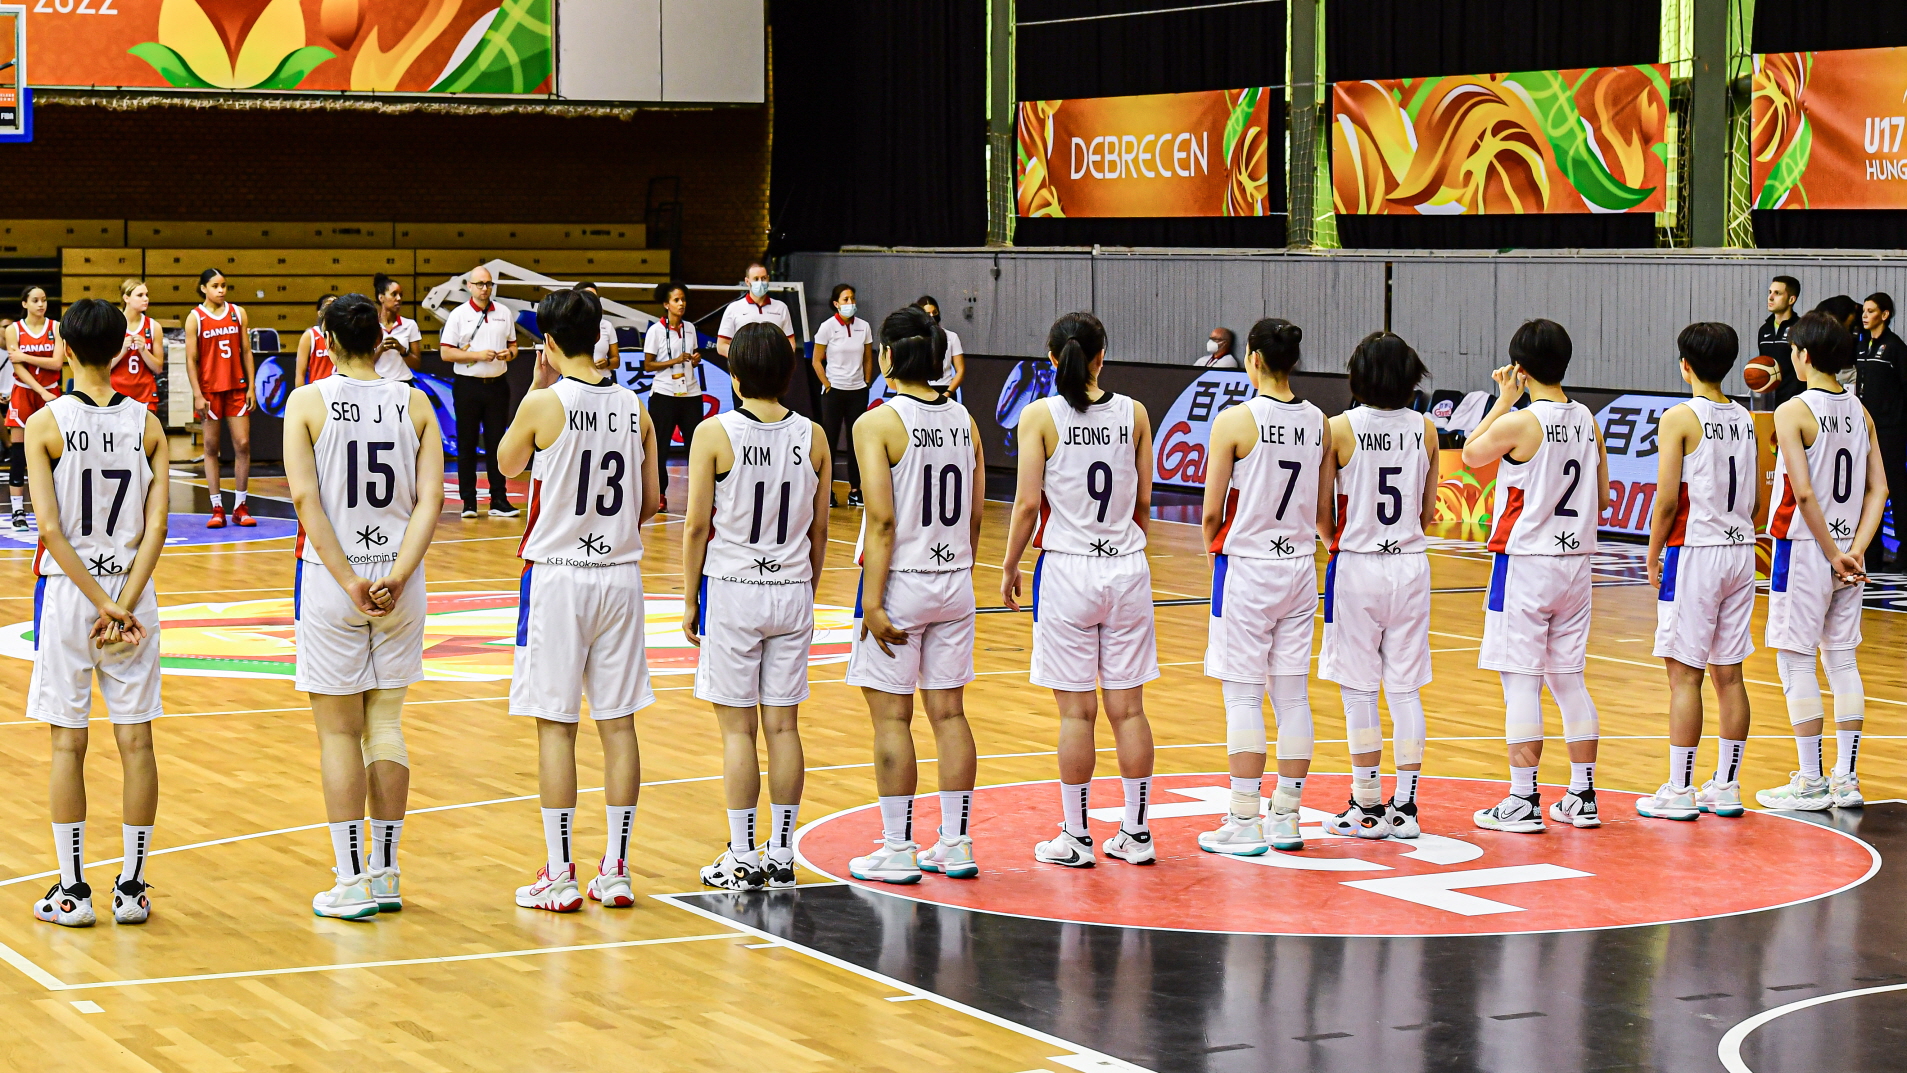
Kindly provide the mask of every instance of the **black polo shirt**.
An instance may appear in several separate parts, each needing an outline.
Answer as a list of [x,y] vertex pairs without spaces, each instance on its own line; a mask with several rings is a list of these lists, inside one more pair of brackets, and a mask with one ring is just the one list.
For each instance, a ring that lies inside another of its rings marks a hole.
[[1856,390],[1874,421],[1877,429],[1897,429],[1907,424],[1907,344],[1889,328],[1876,338],[1863,329],[1855,339]]
[[1774,314],[1770,313],[1758,331],[1758,353],[1774,359],[1780,371],[1780,380],[1769,396],[1772,400],[1772,406],[1777,406],[1800,393],[1806,386],[1792,365],[1792,348],[1786,338],[1798,318],[1791,309],[1789,318],[1777,328]]

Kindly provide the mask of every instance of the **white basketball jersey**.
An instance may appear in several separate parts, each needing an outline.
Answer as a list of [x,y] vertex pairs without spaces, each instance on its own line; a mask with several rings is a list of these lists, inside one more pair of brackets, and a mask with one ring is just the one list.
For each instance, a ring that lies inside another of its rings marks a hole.
[[1595,552],[1599,504],[1597,430],[1592,413],[1579,402],[1532,401],[1526,411],[1538,417],[1544,437],[1534,456],[1520,464],[1506,454],[1497,465],[1492,534],[1487,546],[1490,551],[1518,555],[1577,555]]
[[1424,415],[1408,409],[1386,410],[1360,406],[1347,413],[1356,446],[1349,462],[1339,468],[1336,482],[1338,533],[1331,551],[1394,554],[1423,552],[1425,544],[1421,521],[1423,487],[1428,465]]
[[[325,420],[313,448],[322,510],[354,568],[394,563],[417,500],[416,468],[419,440],[410,414],[413,388],[408,382],[357,379],[339,373],[312,384],[325,403]],[[322,564],[316,546],[305,539],[301,525],[297,553],[304,562]],[[382,576],[376,571],[357,570],[365,577]]]
[[[143,442],[149,412],[143,403],[123,396],[107,406],[96,406],[71,393],[59,396],[45,407],[53,413],[62,441],[62,453],[52,469],[61,530],[88,572],[99,578],[128,572],[144,534],[145,504],[152,473]],[[35,556],[36,573],[45,576],[66,573],[41,544]]]
[[[1865,488],[1869,442],[1866,411],[1852,390],[1846,389],[1833,393],[1811,388],[1797,396],[1813,413],[1820,429],[1814,443],[1805,452],[1811,486],[1834,541],[1843,549],[1848,548],[1859,522]],[[1799,513],[1787,475],[1792,461],[1785,451],[1778,454],[1774,475],[1774,508],[1770,515],[1769,534],[1777,539],[1814,540],[1813,533]]]
[[734,464],[727,473],[719,476],[715,491],[712,533],[703,568],[705,577],[755,584],[792,584],[812,580],[809,534],[818,479],[810,452],[813,438],[812,421],[792,411],[779,421],[762,423],[739,409],[718,415],[733,448]]
[[636,394],[609,377],[594,385],[567,376],[552,386],[567,413],[563,430],[549,447],[538,450],[534,459],[528,523],[518,553],[526,561],[558,565],[603,566],[640,561],[643,550],[639,527],[644,459],[640,412]]
[[1210,551],[1250,558],[1282,559],[1314,556],[1316,547],[1317,485],[1323,454],[1325,419],[1319,407],[1303,401],[1284,402],[1261,394],[1245,403],[1256,425],[1256,439],[1249,453],[1234,462],[1221,529]]
[[1736,402],[1718,403],[1697,396],[1686,403],[1701,423],[1701,438],[1694,451],[1683,457],[1676,518],[1667,540],[1667,546],[1709,546],[1747,544],[1754,540],[1753,510],[1755,505],[1757,440],[1753,416]]
[[1033,545],[1046,551],[1097,556],[1118,556],[1142,552],[1147,538],[1134,519],[1138,489],[1133,402],[1129,397],[1109,392],[1082,412],[1074,410],[1061,396],[1044,399],[1057,431],[1057,446],[1045,464],[1040,523]]
[[[933,403],[903,393],[886,400],[907,427],[908,446],[900,461],[891,468],[895,523],[894,545],[889,569],[898,572],[938,573],[971,569],[974,560],[969,509],[974,482],[982,478],[977,474],[972,419],[963,405],[947,397]],[[866,530],[865,514],[854,559],[862,563]]]

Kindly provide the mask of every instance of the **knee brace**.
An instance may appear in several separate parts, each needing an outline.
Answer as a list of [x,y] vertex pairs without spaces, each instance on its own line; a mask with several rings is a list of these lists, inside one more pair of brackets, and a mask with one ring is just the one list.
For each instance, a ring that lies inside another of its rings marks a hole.
[[363,759],[367,766],[376,761],[390,761],[408,768],[408,754],[401,729],[401,712],[407,688],[368,690],[364,703],[364,727],[361,740]]
[[1505,701],[1505,741],[1511,745],[1543,740],[1544,734],[1541,706],[1542,676],[1509,672],[1500,672]]
[[1833,696],[1836,721],[1864,720],[1864,689],[1857,665],[1855,650],[1851,649],[1822,650],[1821,658],[1826,668],[1828,682]]
[[1263,755],[1266,751],[1266,734],[1263,712],[1264,691],[1261,684],[1225,681],[1221,683],[1226,720],[1227,740],[1227,754],[1252,753]]
[[1799,652],[1788,650],[1776,650],[1777,668],[1792,725],[1797,725],[1824,718],[1824,709],[1815,668],[1815,655],[1811,652]]
[[1386,685],[1384,691],[1393,723],[1393,763],[1399,767],[1419,765],[1423,762],[1426,733],[1426,719],[1418,690],[1394,690]]
[[1342,700],[1346,719],[1349,753],[1356,754],[1379,752],[1382,746],[1382,738],[1377,705],[1378,691],[1363,691],[1341,686]]
[[1599,739],[1599,718],[1598,711],[1586,688],[1583,673],[1579,672],[1545,674],[1544,681],[1557,704],[1562,718],[1565,742]]
[[1275,675],[1270,677],[1270,697],[1277,725],[1277,760],[1311,760],[1314,749],[1314,732],[1311,706],[1309,701],[1307,675]]

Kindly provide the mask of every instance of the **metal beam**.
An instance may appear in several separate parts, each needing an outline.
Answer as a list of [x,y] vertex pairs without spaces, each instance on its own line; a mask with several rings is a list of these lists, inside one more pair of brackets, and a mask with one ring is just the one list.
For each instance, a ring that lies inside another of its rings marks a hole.
[[1728,193],[1727,129],[1729,84],[1728,27],[1729,0],[1693,0],[1693,51],[1691,79],[1689,187],[1691,243],[1694,247],[1710,248],[1724,246]]

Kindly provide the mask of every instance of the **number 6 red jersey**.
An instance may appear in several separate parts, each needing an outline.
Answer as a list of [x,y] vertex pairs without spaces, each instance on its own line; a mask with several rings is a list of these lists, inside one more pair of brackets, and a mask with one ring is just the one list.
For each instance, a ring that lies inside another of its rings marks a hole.
[[644,461],[640,406],[636,394],[609,377],[594,385],[566,376],[550,388],[562,402],[566,414],[564,429],[549,447],[537,450],[533,465],[529,516],[518,556],[529,562],[586,567],[639,562],[643,551],[639,525]]
[[1490,551],[1518,555],[1577,555],[1595,552],[1599,505],[1597,429],[1591,411],[1578,402],[1559,403],[1539,400],[1531,402],[1527,411],[1537,417],[1544,431],[1543,440],[1535,455],[1520,464],[1506,454],[1498,464]]

